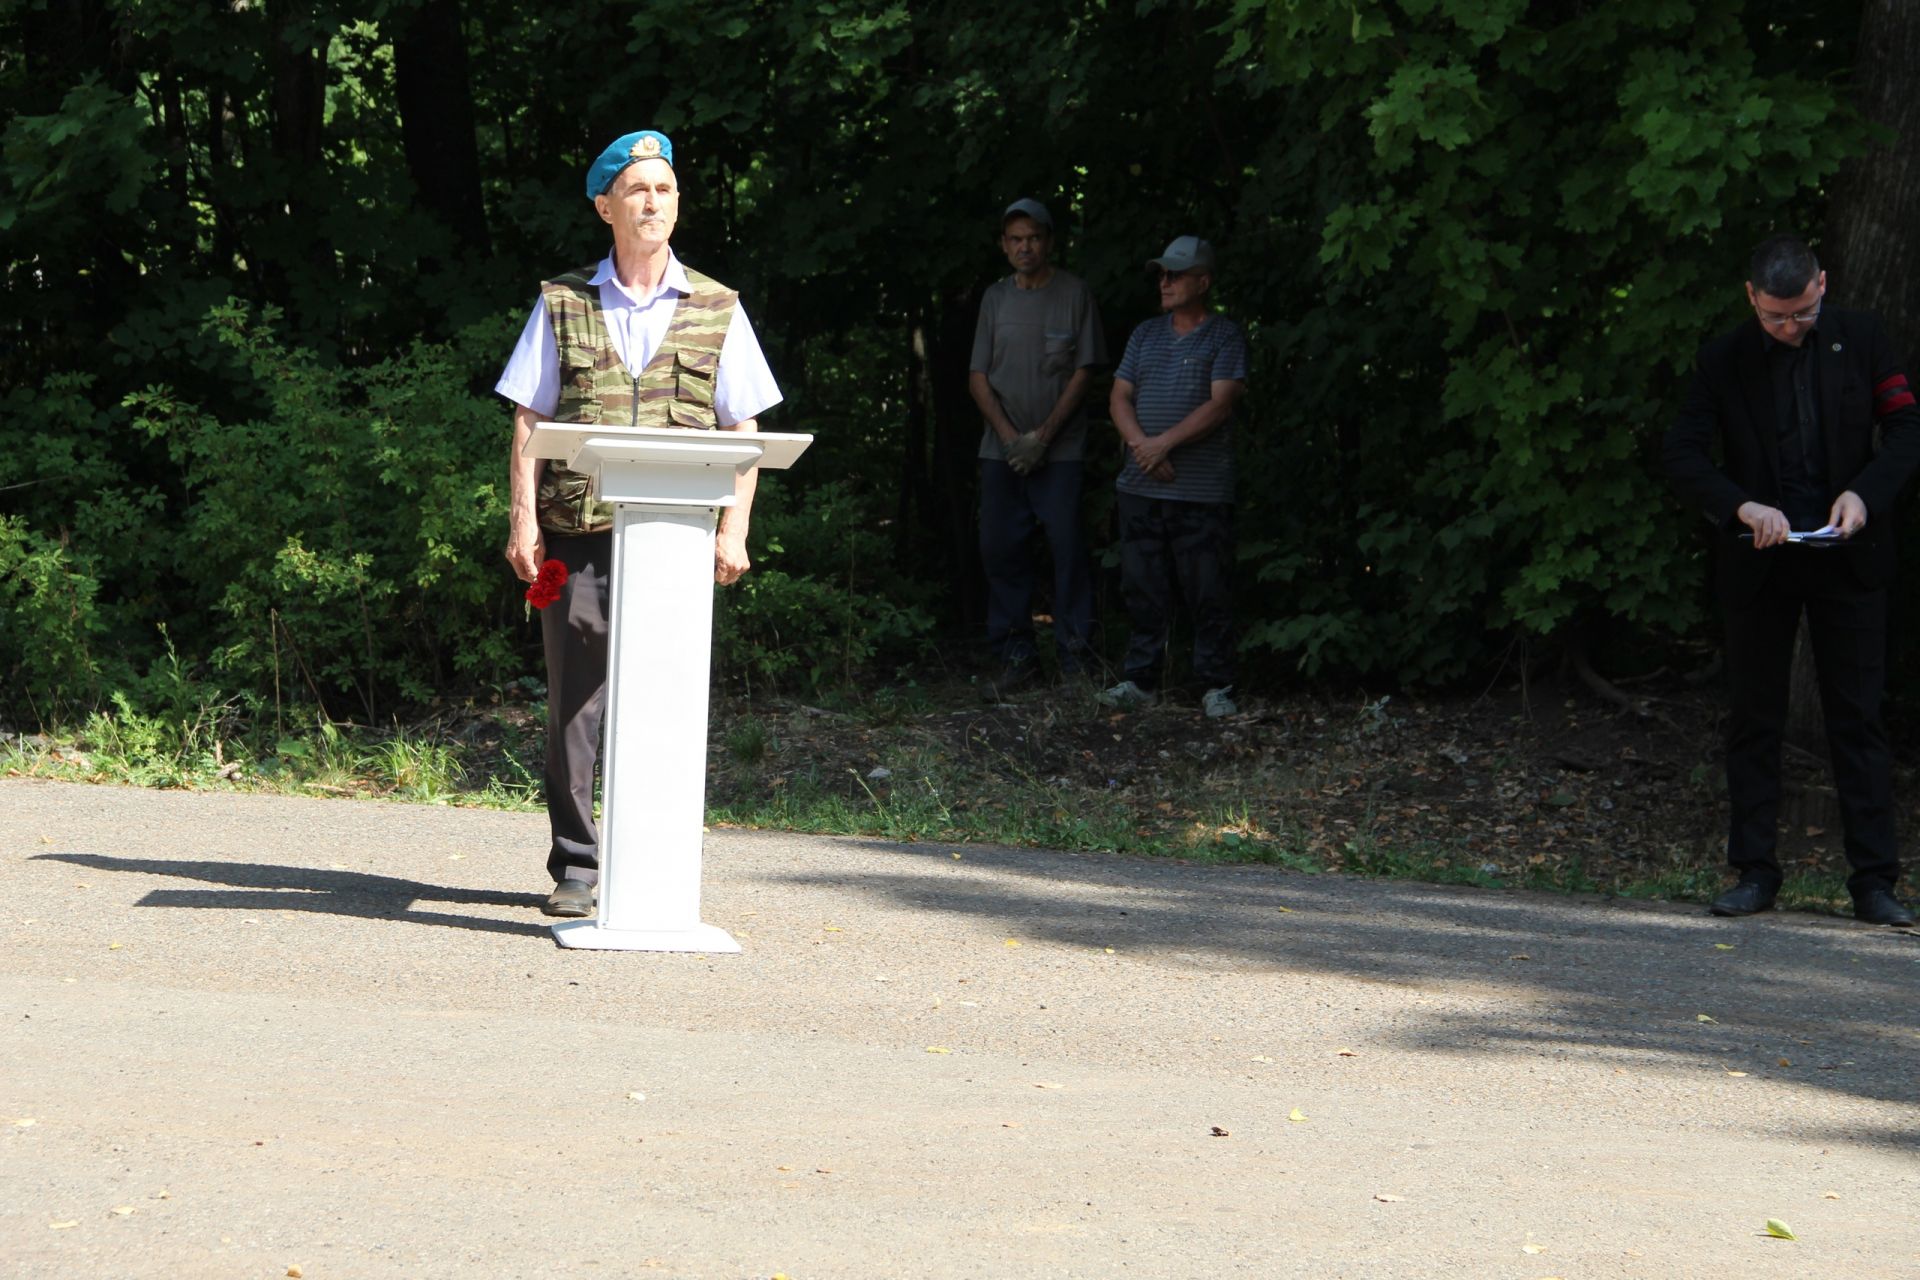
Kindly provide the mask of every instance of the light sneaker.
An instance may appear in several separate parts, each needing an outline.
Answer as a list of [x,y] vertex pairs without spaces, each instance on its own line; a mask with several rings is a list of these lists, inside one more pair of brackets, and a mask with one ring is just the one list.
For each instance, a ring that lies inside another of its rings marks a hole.
[[1239,709],[1232,697],[1230,687],[1221,687],[1207,690],[1202,697],[1201,706],[1206,716],[1210,718],[1223,718],[1238,714]]
[[1149,706],[1154,700],[1154,695],[1130,680],[1125,680],[1095,695],[1095,700],[1105,706],[1126,710]]

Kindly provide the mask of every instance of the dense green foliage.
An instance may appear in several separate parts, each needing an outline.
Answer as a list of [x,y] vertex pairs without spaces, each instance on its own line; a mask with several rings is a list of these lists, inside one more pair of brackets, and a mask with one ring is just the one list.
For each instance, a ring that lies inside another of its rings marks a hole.
[[1442,683],[1526,637],[1673,638],[1699,622],[1699,542],[1650,463],[1695,345],[1737,315],[1744,248],[1772,227],[1818,228],[1827,179],[1866,136],[1841,102],[1858,5],[1685,0],[1042,0],[1011,13],[975,5],[719,0],[533,7],[481,0],[184,4],[174,0],[0,0],[0,397],[0,681],[16,721],[67,715],[152,690],[177,661],[255,710],[291,700],[370,720],[445,688],[507,683],[538,668],[534,635],[501,557],[507,411],[489,390],[539,278],[597,258],[606,246],[579,189],[583,166],[611,136],[650,124],[674,135],[686,200],[676,244],[685,260],[741,289],[789,399],[768,425],[820,435],[804,466],[763,486],[753,578],[721,599],[719,670],[743,682],[838,680],[975,631],[971,458],[979,426],[963,390],[975,298],[999,271],[994,213],[1015,195],[1040,195],[1065,215],[1065,263],[1094,283],[1116,348],[1153,302],[1138,264],[1178,232],[1209,234],[1226,258],[1218,297],[1254,334],[1257,367],[1242,432],[1245,639],[1257,673]]

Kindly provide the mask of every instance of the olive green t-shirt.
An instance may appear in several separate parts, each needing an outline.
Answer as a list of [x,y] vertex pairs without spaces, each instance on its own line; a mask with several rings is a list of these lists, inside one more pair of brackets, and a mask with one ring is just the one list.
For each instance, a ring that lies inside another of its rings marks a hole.
[[[1012,424],[1023,432],[1037,427],[1052,410],[1073,374],[1081,367],[1103,365],[1108,358],[1094,295],[1081,278],[1056,267],[1045,286],[1036,290],[1019,289],[1011,275],[990,286],[982,297],[969,370],[984,373]],[[1077,410],[1055,437],[1047,457],[1063,462],[1083,458],[1086,424],[1084,412]],[[977,456],[984,459],[1003,459],[1001,443],[989,425],[984,430]]]

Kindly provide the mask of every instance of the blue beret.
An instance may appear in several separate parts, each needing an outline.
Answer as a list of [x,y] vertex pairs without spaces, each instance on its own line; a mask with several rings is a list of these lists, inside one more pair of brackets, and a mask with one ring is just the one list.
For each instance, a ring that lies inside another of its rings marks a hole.
[[652,130],[642,130],[619,137],[603,151],[589,169],[586,181],[587,196],[590,200],[606,192],[620,173],[631,164],[641,159],[662,158],[671,166],[673,162],[672,142],[662,133]]

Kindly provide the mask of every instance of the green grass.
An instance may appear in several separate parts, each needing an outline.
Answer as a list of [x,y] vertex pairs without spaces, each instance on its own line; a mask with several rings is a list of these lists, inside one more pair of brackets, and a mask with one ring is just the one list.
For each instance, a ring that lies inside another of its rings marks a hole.
[[[1603,884],[1575,857],[1490,864],[1464,844],[1395,840],[1370,808],[1351,834],[1336,842],[1271,804],[1288,780],[1264,765],[1240,766],[1227,777],[1209,775],[1214,766],[1175,759],[1166,766],[1171,795],[1214,796],[1180,812],[1067,781],[1041,777],[1025,758],[973,739],[959,752],[913,727],[928,704],[920,689],[848,703],[845,711],[795,712],[790,740],[763,716],[741,715],[722,734],[707,819],[717,825],[884,838],[904,842],[981,843],[1170,858],[1201,864],[1248,864],[1453,885],[1705,902],[1725,888],[1726,875],[1707,850],[1673,850],[1668,867]],[[137,714],[123,698],[70,734],[0,742],[0,773],[157,787],[354,796],[532,812],[542,808],[542,781],[530,764],[540,747],[505,728],[484,757],[433,729],[375,731],[317,720],[310,728],[237,734],[231,707],[213,706],[160,715]],[[836,715],[872,733],[872,755],[890,762],[885,777],[809,757],[801,740],[810,716]],[[1840,873],[1791,874],[1779,899],[1785,909],[1844,912],[1848,900]]]

